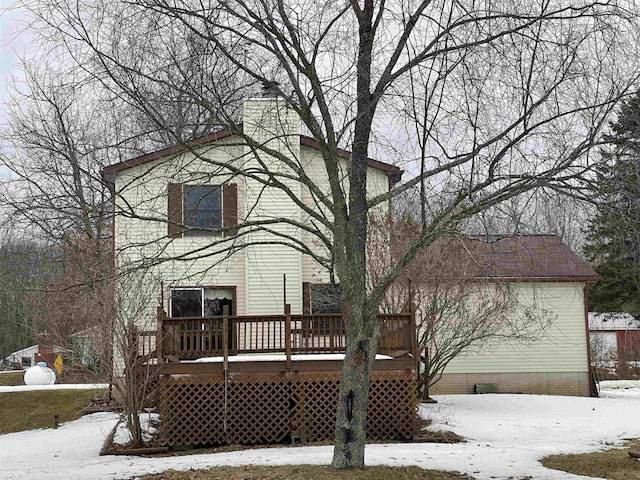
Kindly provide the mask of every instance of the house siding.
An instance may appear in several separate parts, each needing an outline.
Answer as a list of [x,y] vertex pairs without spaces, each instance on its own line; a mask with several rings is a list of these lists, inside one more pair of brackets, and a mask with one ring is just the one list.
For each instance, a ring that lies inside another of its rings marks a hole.
[[[282,238],[260,230],[247,236],[247,242],[252,245],[244,249],[246,270],[247,314],[282,314],[284,310],[285,296],[284,276],[286,275],[286,301],[291,304],[294,311],[299,311],[302,307],[301,253],[286,245],[270,244],[266,242],[280,242]],[[285,102],[267,99],[250,99],[245,101],[243,113],[244,131],[250,138],[284,154],[296,164],[300,164],[299,119],[294,111],[286,106]],[[244,197],[247,222],[269,221],[279,217],[296,222],[301,222],[300,209],[285,191],[276,187],[266,187],[258,180],[246,177]],[[255,154],[248,145],[245,149],[246,160],[245,168],[261,169],[258,161],[269,165],[272,174],[291,174],[293,170],[281,160],[261,152]],[[288,236],[294,244],[301,239],[299,229],[292,224],[284,222],[268,226],[270,230]],[[282,176],[275,177],[298,198],[301,194],[299,183]]]
[[[301,154],[305,172],[312,181],[325,194],[330,197],[331,191],[329,180],[321,153],[316,150],[308,148],[303,148]],[[330,282],[329,272],[324,268],[310,255],[303,255],[302,262],[302,281],[313,283],[326,283]],[[389,180],[386,173],[369,167],[367,171],[367,187],[368,199],[386,193],[389,189]],[[330,254],[325,245],[313,235],[303,230],[302,237],[304,242],[314,253],[325,258],[329,258]],[[307,186],[302,186],[301,193],[301,198],[304,204],[318,210],[318,203]],[[340,159],[340,170],[343,181],[342,188],[348,198],[349,190],[346,160]],[[389,202],[382,202],[374,211],[380,215],[384,215],[389,211]],[[333,218],[330,211],[323,209],[323,213],[330,222]],[[309,222],[309,216],[303,214],[303,221]]]
[[[155,286],[156,295],[160,293],[160,283],[169,286],[236,286],[236,308],[239,313],[245,312],[244,287],[240,280],[244,278],[244,263],[242,255],[229,257],[219,254],[213,254],[213,249],[206,247],[211,241],[211,236],[167,238],[167,191],[169,183],[209,183],[222,184],[231,180],[231,176],[221,169],[217,175],[203,176],[202,171],[212,170],[209,161],[223,163],[238,157],[238,147],[226,147],[222,145],[217,148],[204,147],[197,152],[208,160],[206,161],[191,153],[185,153],[167,161],[160,160],[126,170],[117,176],[115,182],[117,212],[126,212],[115,217],[115,239],[116,261],[119,268],[125,270],[141,262],[152,262],[152,266],[147,269],[147,277]],[[201,249],[198,260],[188,260],[184,256],[196,249]],[[238,186],[239,196],[243,190],[242,179],[232,179]],[[125,214],[129,211],[135,212],[135,216]],[[164,298],[168,303],[168,294]]]
[[[266,187],[257,180],[233,174],[226,166],[230,164],[245,171],[258,163],[253,151],[237,138],[231,137],[211,144],[198,146],[193,152],[187,151],[119,171],[115,178],[116,212],[135,212],[135,215],[117,215],[115,219],[116,262],[121,271],[143,261],[157,296],[164,284],[165,309],[168,313],[169,287],[208,286],[236,286],[236,315],[279,314],[283,313],[285,292],[284,279],[286,274],[286,301],[292,306],[292,312],[302,312],[302,282],[307,281],[319,283],[329,281],[329,273],[310,257],[285,245],[264,244],[278,238],[267,232],[252,233],[241,240],[255,245],[247,246],[231,256],[216,253],[208,246],[212,237],[167,237],[167,192],[169,183],[219,184],[236,183],[238,190],[238,217],[247,221],[258,221],[282,217],[308,224],[309,219],[294,201],[278,187]],[[299,118],[291,109],[283,108],[283,103],[273,99],[250,99],[245,102],[243,114],[244,131],[254,139],[286,154],[300,164],[311,179],[324,192],[331,194],[322,156],[316,149],[299,146]],[[270,225],[273,230],[299,241],[324,257],[328,257],[328,250],[309,233],[287,223]],[[368,168],[369,196],[387,192],[389,183],[387,175],[383,171]],[[318,208],[307,187],[283,177],[278,178],[307,205]],[[279,159],[260,153],[259,160],[269,163],[277,173],[287,173],[288,167]],[[346,181],[347,161],[341,158],[341,166]],[[201,250],[197,259],[188,254],[195,250]],[[387,208],[386,204],[379,207],[383,211]]]
[[588,369],[587,340],[585,324],[583,283],[524,283],[513,285],[519,301],[526,305],[536,305],[552,313],[552,320],[538,340],[530,344],[523,345],[509,342],[489,345],[479,351],[456,357],[446,368],[442,378],[431,390],[433,394],[456,393],[472,393],[475,383],[493,383],[498,385],[499,391],[514,392],[588,395]]

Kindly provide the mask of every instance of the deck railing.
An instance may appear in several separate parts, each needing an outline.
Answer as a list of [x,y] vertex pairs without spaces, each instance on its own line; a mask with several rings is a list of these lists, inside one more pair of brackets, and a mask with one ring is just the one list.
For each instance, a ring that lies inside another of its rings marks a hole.
[[[159,311],[158,326],[157,353],[159,358],[170,357],[181,359],[195,359],[205,357],[226,357],[230,355],[256,353],[285,353],[289,363],[292,354],[309,353],[344,353],[346,349],[346,326],[342,314],[290,314],[290,309],[287,304],[284,315],[193,317],[172,318],[166,317]],[[395,356],[415,353],[415,324],[412,314],[408,313],[378,315],[381,332],[381,336],[378,349],[379,353]]]

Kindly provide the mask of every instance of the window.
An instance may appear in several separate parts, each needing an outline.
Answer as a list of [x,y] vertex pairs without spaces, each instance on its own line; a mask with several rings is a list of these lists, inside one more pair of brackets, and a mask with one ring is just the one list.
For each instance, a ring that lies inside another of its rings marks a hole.
[[[342,291],[340,284],[315,284],[303,282],[303,312],[315,315],[336,314],[342,313],[341,303]],[[344,320],[336,322],[335,318],[330,318],[314,317],[313,324],[313,328],[321,330],[336,329],[345,329]]]
[[219,231],[222,227],[222,209],[221,188],[217,185],[183,185],[183,217],[184,225],[189,228],[183,233],[186,235],[204,235]]
[[167,235],[171,237],[220,235],[221,231],[224,236],[232,236],[237,234],[237,202],[237,188],[236,184],[214,185],[197,185],[168,183]]
[[310,290],[310,313],[317,314],[333,314],[342,312],[341,303],[342,292],[340,284],[312,284]]
[[170,317],[202,317],[219,316],[223,315],[225,306],[228,307],[228,315],[234,315],[233,308],[234,288],[204,288],[196,287],[194,288],[177,288],[171,289],[170,304]]
[[202,289],[173,289],[171,292],[171,300],[170,315],[173,317],[199,317],[203,316],[202,307]]
[[341,301],[342,291],[340,285],[323,284],[312,285],[311,294],[311,313],[322,314],[320,313],[328,314],[341,313]]

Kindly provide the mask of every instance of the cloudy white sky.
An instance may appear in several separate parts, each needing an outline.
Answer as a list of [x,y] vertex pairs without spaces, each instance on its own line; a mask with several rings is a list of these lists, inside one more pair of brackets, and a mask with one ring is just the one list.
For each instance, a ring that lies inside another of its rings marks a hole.
[[19,59],[23,55],[30,40],[29,32],[24,27],[24,20],[25,16],[22,10],[11,7],[15,0],[0,0],[0,101],[6,99],[8,90],[7,87],[12,78],[20,79],[20,74]]

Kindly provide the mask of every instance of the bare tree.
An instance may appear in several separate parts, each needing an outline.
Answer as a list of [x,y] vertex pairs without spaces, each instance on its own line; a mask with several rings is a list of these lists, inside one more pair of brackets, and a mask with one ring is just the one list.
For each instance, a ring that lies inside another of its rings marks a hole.
[[141,344],[141,333],[155,327],[156,317],[151,313],[156,305],[156,292],[150,288],[155,284],[142,272],[135,272],[126,276],[120,277],[115,283],[117,307],[114,312],[112,330],[114,346],[114,361],[113,366],[115,370],[112,381],[118,402],[122,407],[127,426],[131,435],[131,447],[137,448],[143,445],[143,433],[140,420],[140,415],[149,403],[148,395],[152,393],[152,385],[157,379],[157,369],[152,360],[154,353],[150,344]]
[[[284,216],[240,221],[240,233],[231,248],[229,239],[212,240],[211,246],[225,257],[243,245],[265,242],[285,244],[309,255],[337,276],[342,289],[343,307],[348,320],[347,347],[337,409],[333,467],[342,468],[364,465],[365,422],[371,372],[380,333],[375,316],[391,285],[420,252],[444,234],[455,231],[460,222],[491,207],[543,186],[559,191],[574,191],[590,167],[587,153],[599,142],[600,132],[614,105],[637,80],[636,5],[584,1],[507,3],[411,2],[289,3],[279,0],[243,3],[148,0],[113,2],[80,0],[70,3],[28,2],[47,36],[46,49],[71,51],[71,60],[115,98],[143,113],[150,122],[178,142],[185,137],[150,98],[149,91],[165,88],[208,110],[209,117],[228,128],[251,148],[258,160],[250,172],[233,163],[217,164],[194,149],[189,149],[214,169],[245,176],[266,187],[280,189],[308,220]],[[298,115],[322,154],[330,189],[325,191],[308,177],[299,159],[277,150],[239,125],[236,104],[224,100],[230,91],[233,99],[253,93],[259,82],[268,83],[283,102]],[[383,208],[393,197],[416,188],[421,212],[418,236],[376,282],[367,282],[367,239],[369,211]],[[163,70],[161,66],[180,66],[195,54],[162,41],[178,32],[196,41],[201,60],[220,59],[233,71],[230,81],[203,86],[180,69]],[[372,197],[367,195],[367,160],[372,152],[391,158],[410,172],[406,181],[388,192]],[[321,248],[313,248],[273,225],[290,225],[314,237]],[[311,205],[301,202],[290,185],[303,185],[310,193]],[[340,169],[340,146],[350,147],[347,173]],[[168,260],[159,253],[155,259],[144,259],[141,265]],[[193,261],[200,252],[192,252],[182,258]],[[117,214],[136,215],[131,208]]]
[[496,236],[550,234],[558,237],[576,253],[581,254],[585,239],[585,226],[589,217],[594,213],[595,207],[591,202],[562,194],[558,192],[542,189],[522,196],[513,198],[503,204],[497,205],[481,213],[464,223],[461,229],[471,235],[490,237]]
[[542,335],[553,316],[538,305],[522,305],[511,285],[459,278],[440,281],[432,277],[427,283],[414,287],[413,297],[416,304],[416,319],[418,342],[421,356],[422,366],[418,383],[421,394],[425,398],[429,396],[429,388],[439,381],[448,364],[455,358],[461,355],[475,352],[497,343],[522,344],[533,343]]
[[114,313],[113,294],[113,259],[111,243],[103,239],[88,238],[81,233],[72,238],[67,238],[64,245],[50,248],[51,259],[56,262],[55,268],[51,270],[49,278],[44,279],[34,288],[32,305],[35,316],[41,319],[41,326],[35,334],[41,344],[63,352],[66,370],[81,366],[89,367],[109,380],[111,371],[112,351],[112,317]]
[[56,71],[27,66],[25,70],[26,87],[23,91],[15,89],[6,106],[10,113],[7,127],[2,132],[2,149],[0,153],[0,164],[8,173],[0,186],[0,198],[4,206],[3,212],[5,219],[32,236],[39,236],[49,243],[60,241],[65,234],[82,232],[88,238],[100,238],[104,236],[104,225],[109,202],[109,193],[105,185],[99,181],[101,168],[110,161],[107,155],[107,146],[118,141],[111,138],[112,129],[97,126],[113,124],[109,117],[113,111],[100,106],[100,102],[83,102],[83,96],[87,94],[86,81],[74,75],[57,75]]
[[[208,82],[215,85],[216,93],[229,109],[239,101],[234,97],[233,78],[237,68],[224,64],[197,35],[185,33],[185,37],[174,36],[163,39],[172,57],[180,62],[158,65],[156,75],[162,75],[163,81],[149,82],[140,94],[152,108],[129,101],[122,94],[103,84],[102,79],[85,70],[86,65],[42,57],[23,59],[24,81],[10,85],[10,97],[5,103],[7,122],[1,133],[0,166],[5,167],[7,180],[0,183],[0,199],[3,204],[4,223],[27,228],[28,234],[42,236],[48,242],[59,242],[67,235],[83,234],[89,238],[106,238],[110,226],[111,202],[108,184],[102,180],[101,171],[106,166],[179,141],[186,141],[220,128],[220,124],[212,113],[211,101],[205,105],[198,103],[198,98],[211,98]],[[190,89],[201,92],[197,99],[179,86],[186,83]],[[128,34],[140,37],[141,24]],[[67,51],[65,55],[73,55],[76,51]]]

